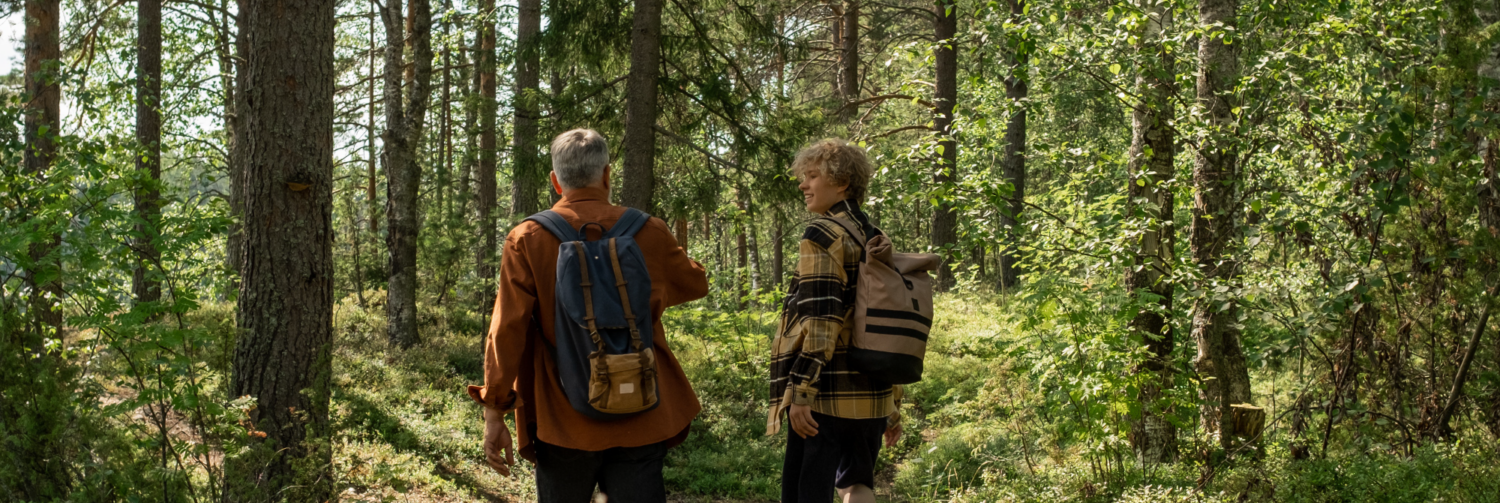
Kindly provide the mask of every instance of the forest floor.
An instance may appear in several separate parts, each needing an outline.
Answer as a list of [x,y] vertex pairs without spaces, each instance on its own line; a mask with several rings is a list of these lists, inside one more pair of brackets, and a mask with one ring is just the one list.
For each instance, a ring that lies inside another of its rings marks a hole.
[[[940,298],[923,382],[907,387],[906,436],[897,447],[881,450],[877,492],[880,501],[1500,501],[1500,458],[1493,439],[1464,439],[1451,446],[1427,447],[1402,456],[1335,447],[1324,460],[1287,461],[1286,441],[1272,436],[1263,459],[1216,469],[1210,478],[1191,440],[1185,442],[1182,463],[1150,469],[1102,458],[1087,444],[1117,442],[1123,434],[1091,440],[1068,436],[1050,415],[1069,413],[1037,406],[1039,392],[1015,349],[1023,339],[1001,299],[986,294],[957,294]],[[482,378],[478,320],[452,318],[424,308],[424,343],[408,351],[394,351],[383,341],[383,318],[377,305],[364,310],[348,299],[336,308],[335,388],[331,415],[336,433],[334,469],[345,501],[533,501],[535,487],[526,461],[513,477],[500,477],[482,463],[480,410],[462,391]],[[767,346],[776,317],[768,308],[718,312],[698,302],[667,312],[668,336],[704,406],[686,442],[668,453],[665,475],[672,502],[777,500],[784,437],[764,435]],[[1276,383],[1257,374],[1257,382]]]

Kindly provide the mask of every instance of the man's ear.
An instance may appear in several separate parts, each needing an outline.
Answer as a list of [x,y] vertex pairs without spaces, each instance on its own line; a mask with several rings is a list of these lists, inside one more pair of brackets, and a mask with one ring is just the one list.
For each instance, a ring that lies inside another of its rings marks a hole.
[[557,195],[561,195],[563,191],[555,172],[551,172],[549,175],[552,187]]
[[603,170],[601,178],[603,188],[607,190],[610,189],[610,185],[611,165],[607,163]]

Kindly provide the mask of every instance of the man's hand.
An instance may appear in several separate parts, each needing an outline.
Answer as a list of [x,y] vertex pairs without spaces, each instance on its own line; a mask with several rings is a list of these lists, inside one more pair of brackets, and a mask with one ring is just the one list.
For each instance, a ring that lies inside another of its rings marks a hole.
[[794,405],[789,406],[789,418],[794,432],[804,439],[818,435],[818,423],[813,419],[812,414],[811,407],[807,405]]
[[511,434],[504,421],[504,413],[488,407],[484,407],[485,432],[483,445],[488,465],[503,476],[510,476],[510,467],[514,465],[514,451]]
[[887,428],[884,433],[885,447],[892,448],[896,446],[903,432],[903,427],[899,424]]

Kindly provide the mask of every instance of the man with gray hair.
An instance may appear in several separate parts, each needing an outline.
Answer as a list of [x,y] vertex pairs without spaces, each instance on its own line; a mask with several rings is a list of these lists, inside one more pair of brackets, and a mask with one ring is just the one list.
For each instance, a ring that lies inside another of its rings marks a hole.
[[[539,503],[582,503],[590,500],[596,486],[614,502],[665,502],[662,463],[666,450],[684,441],[691,423],[702,407],[666,340],[660,317],[666,308],[706,296],[708,285],[704,268],[686,255],[662,220],[650,217],[641,225],[638,214],[630,218],[641,226],[633,237],[649,276],[650,351],[654,351],[655,407],[603,421],[588,415],[569,400],[560,377],[561,349],[555,321],[560,314],[554,302],[561,289],[578,286],[556,284],[560,239],[533,217],[512,228],[505,241],[496,299],[484,351],[484,386],[469,386],[469,395],[484,406],[485,429],[484,448],[489,466],[508,476],[516,453],[503,415],[514,410],[520,456],[534,463]],[[610,173],[608,143],[597,131],[577,128],[558,135],[551,144],[552,186],[563,198],[549,210],[560,217],[586,240],[595,240],[626,218],[628,209],[609,203]]]

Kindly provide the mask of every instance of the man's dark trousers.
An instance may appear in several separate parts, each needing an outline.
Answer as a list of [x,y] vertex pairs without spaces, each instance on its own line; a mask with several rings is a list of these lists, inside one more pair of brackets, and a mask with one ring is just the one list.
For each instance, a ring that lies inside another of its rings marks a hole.
[[663,461],[667,448],[665,441],[638,447],[618,447],[600,451],[585,451],[560,447],[536,441],[536,480],[539,503],[586,503],[591,501],[596,483],[601,493],[608,495],[610,503],[662,503],[666,501],[663,477]]

